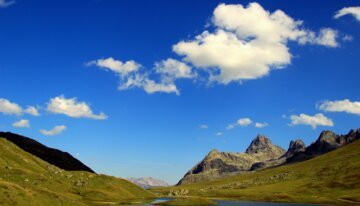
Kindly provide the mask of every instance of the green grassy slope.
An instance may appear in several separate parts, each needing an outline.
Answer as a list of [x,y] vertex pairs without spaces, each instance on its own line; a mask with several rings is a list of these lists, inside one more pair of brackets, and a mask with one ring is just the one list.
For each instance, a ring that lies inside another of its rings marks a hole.
[[214,198],[220,198],[259,201],[289,202],[310,203],[325,203],[342,204],[347,205],[360,203],[360,141],[356,141],[348,145],[328,153],[306,161],[264,170],[256,172],[233,176],[212,181],[203,182],[175,187],[161,188],[153,189],[154,192],[167,196],[169,192],[174,193],[178,191],[186,191],[188,196],[198,196]]
[[0,138],[0,205],[94,205],[100,205],[113,203],[138,201],[142,199],[154,198],[153,194],[123,179],[102,175],[98,175],[86,172],[70,172],[62,170],[45,162],[38,158],[22,150],[12,143],[4,139]]

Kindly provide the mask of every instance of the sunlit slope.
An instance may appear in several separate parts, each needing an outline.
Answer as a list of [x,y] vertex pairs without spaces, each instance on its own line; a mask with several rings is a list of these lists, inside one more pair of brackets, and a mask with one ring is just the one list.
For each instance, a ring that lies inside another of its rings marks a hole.
[[22,150],[12,143],[4,139],[0,138],[0,205],[76,205],[99,204],[118,202],[127,202],[138,201],[138,199],[153,198],[152,194],[133,184],[125,180],[108,176],[95,174],[86,172],[70,172],[62,170],[45,162],[38,158]]
[[159,192],[164,195],[173,194],[184,194],[196,196],[226,198],[260,201],[295,202],[318,203],[355,204],[360,203],[360,142],[359,140],[347,145],[333,151],[306,161],[246,174],[238,175],[221,179],[176,187],[154,189],[154,191]]

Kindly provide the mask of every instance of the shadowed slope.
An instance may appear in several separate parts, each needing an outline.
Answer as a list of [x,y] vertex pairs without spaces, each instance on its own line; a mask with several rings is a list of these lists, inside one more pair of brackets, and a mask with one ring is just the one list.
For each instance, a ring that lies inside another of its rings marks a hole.
[[126,180],[109,176],[96,174],[82,171],[66,171],[52,165],[26,152],[4,138],[0,138],[0,205],[81,205],[106,205],[116,203],[128,203],[154,197],[151,193]]
[[62,169],[70,171],[85,171],[89,172],[94,173],[94,171],[72,156],[68,153],[55,149],[47,147],[44,145],[32,139],[19,135],[8,132],[0,132],[0,137],[5,139],[15,144],[19,147],[25,151],[30,153],[35,156],[45,161]]

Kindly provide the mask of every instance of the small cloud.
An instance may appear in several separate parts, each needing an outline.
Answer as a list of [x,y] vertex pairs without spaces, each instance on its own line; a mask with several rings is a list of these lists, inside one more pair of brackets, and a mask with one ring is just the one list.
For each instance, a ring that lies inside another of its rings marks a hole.
[[141,64],[139,64],[136,62],[132,60],[124,62],[124,64],[122,61],[114,59],[113,57],[108,57],[110,58],[94,60],[87,63],[86,62],[86,66],[90,66],[95,65],[103,69],[112,71],[122,76],[127,75],[132,72],[137,71],[141,66]]
[[12,126],[18,128],[29,128],[30,126],[29,120],[23,119],[22,119],[18,121],[13,123]]
[[265,122],[263,123],[261,123],[257,122],[256,124],[255,122],[255,127],[258,128],[263,128],[269,126],[269,124]]
[[45,135],[46,136],[53,136],[61,134],[62,132],[66,130],[66,126],[62,125],[58,126],[55,126],[53,129],[49,130],[43,130],[45,129],[39,130],[41,134]]
[[201,127],[199,128],[204,129],[208,129],[208,125],[204,124],[203,124],[199,126]]
[[0,0],[0,8],[5,8],[12,5],[16,3],[17,2],[13,0],[7,1],[9,0]]
[[353,102],[348,99],[343,99],[345,100],[329,101],[324,101],[322,102],[318,105],[317,106],[318,109],[328,112],[343,112],[351,114],[360,115],[360,101],[353,101]]
[[353,36],[349,35],[346,35],[341,39],[345,42],[349,42],[353,41],[354,37],[353,39]]
[[252,120],[249,118],[242,118],[238,120],[237,123],[239,125],[243,127],[250,126],[248,125],[252,124]]
[[289,125],[290,126],[303,125],[308,125],[312,127],[314,129],[316,129],[317,126],[330,126],[330,127],[334,126],[334,125],[333,121],[329,118],[320,113],[319,113],[312,116],[306,114],[294,115],[292,115],[290,116],[291,122]]
[[26,109],[24,109],[18,104],[10,101],[10,100],[2,98],[0,98],[0,113],[2,113],[6,115],[15,115],[19,116],[24,114],[25,113],[29,114],[33,116],[38,116],[40,115],[38,111],[34,106],[30,106]]
[[156,73],[160,74],[163,82],[172,82],[177,79],[183,78],[187,78],[188,79],[196,77],[196,75],[192,70],[192,68],[183,62],[170,58],[167,59],[159,62],[155,62],[155,69]]
[[355,17],[356,20],[360,22],[360,8],[359,6],[357,7],[345,7],[338,11],[336,13],[334,17],[335,19],[339,19],[339,18],[344,16],[346,15],[350,15],[354,17]]
[[214,134],[217,136],[222,136],[224,134],[222,132],[218,132]]
[[38,110],[38,109],[33,106],[29,106],[24,112],[33,116],[40,116],[40,114]]
[[234,129],[235,127],[235,125],[234,124],[230,124],[225,128],[228,130]]
[[2,98],[0,98],[0,113],[2,113],[6,115],[21,115],[23,113],[23,109],[17,104],[9,101],[9,100]]
[[70,117],[75,118],[87,118],[99,120],[104,120],[108,118],[102,111],[98,114],[94,114],[90,107],[87,103],[83,102],[78,102],[76,98],[71,98],[67,99],[62,95],[51,99],[50,100],[47,107],[47,111],[48,111],[55,114],[63,114]]

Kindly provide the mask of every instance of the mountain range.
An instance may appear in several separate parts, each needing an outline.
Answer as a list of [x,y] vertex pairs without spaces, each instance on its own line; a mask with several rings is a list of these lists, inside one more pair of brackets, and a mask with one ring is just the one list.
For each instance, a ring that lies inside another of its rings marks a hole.
[[338,135],[331,131],[323,131],[317,139],[317,140],[307,147],[305,145],[303,141],[299,139],[290,142],[289,147],[287,151],[278,146],[273,144],[270,139],[262,135],[258,135],[251,143],[244,153],[220,152],[215,149],[211,150],[206,157],[186,173],[184,177],[179,181],[177,185],[187,184],[216,179],[224,177],[243,173],[247,173],[272,167],[275,167],[296,162],[304,161],[328,152],[348,144],[360,138],[360,129],[352,130],[346,135]]

